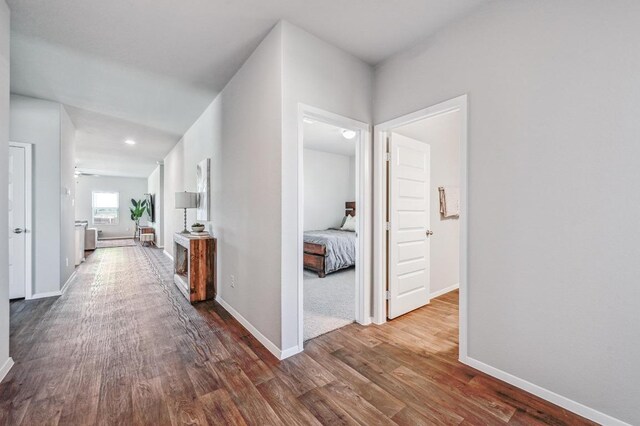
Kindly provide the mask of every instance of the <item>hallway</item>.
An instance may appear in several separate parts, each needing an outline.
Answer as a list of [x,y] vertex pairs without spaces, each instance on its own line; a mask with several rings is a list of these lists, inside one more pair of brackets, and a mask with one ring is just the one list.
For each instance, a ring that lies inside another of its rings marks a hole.
[[591,424],[571,413],[457,363],[457,292],[448,293],[428,306],[382,326],[363,327],[353,324],[308,342],[304,353],[279,362],[216,302],[204,302],[192,308],[178,292],[171,280],[171,263],[160,250],[136,246],[96,250],[79,269],[78,276],[61,298],[11,303],[11,354],[16,364],[0,387],[0,425],[78,424],[358,424]]

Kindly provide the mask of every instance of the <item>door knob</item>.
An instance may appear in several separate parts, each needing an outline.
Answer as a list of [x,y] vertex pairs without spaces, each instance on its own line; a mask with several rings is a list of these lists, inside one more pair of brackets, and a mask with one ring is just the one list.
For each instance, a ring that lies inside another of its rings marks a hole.
[[429,230],[426,231],[426,236],[430,236],[433,235],[433,231]]
[[20,228],[16,228],[12,231],[16,234],[20,234],[26,231],[25,229]]

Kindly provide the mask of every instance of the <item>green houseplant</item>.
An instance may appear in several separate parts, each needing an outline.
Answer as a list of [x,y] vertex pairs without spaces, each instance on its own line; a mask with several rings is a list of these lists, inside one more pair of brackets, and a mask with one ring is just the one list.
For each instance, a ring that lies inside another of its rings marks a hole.
[[134,240],[138,234],[139,226],[139,222],[141,218],[148,208],[147,200],[139,200],[131,199],[132,207],[130,206],[131,218],[135,223]]

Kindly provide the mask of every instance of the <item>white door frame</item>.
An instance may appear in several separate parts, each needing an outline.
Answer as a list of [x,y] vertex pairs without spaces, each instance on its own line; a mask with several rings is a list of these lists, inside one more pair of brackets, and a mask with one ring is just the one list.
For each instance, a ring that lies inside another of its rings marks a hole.
[[374,208],[373,219],[374,235],[373,306],[373,322],[380,325],[387,320],[386,304],[387,270],[387,232],[386,228],[387,208],[387,166],[386,162],[387,142],[387,134],[394,129],[420,120],[455,111],[461,112],[460,162],[460,262],[459,341],[459,359],[466,359],[467,353],[467,320],[468,280],[467,273],[468,251],[468,195],[467,158],[468,136],[467,128],[468,116],[468,98],[466,94],[455,98],[374,126],[374,195]]
[[371,125],[304,104],[299,104],[298,109],[298,287],[298,348],[302,350],[304,343],[304,294],[303,290],[304,278],[304,225],[304,127],[304,118],[310,119],[343,128],[357,131],[359,135],[357,142],[356,182],[357,234],[357,242],[355,316],[356,322],[365,325],[372,323],[372,316],[370,311],[371,289],[371,196],[372,192],[371,165],[372,148],[371,143]]
[[33,253],[32,249],[33,239],[32,206],[33,196],[33,188],[32,184],[33,174],[32,170],[33,158],[32,144],[28,143],[16,142],[9,141],[9,146],[11,146],[25,149],[25,239],[25,300],[32,299],[33,293],[32,270],[32,261]]

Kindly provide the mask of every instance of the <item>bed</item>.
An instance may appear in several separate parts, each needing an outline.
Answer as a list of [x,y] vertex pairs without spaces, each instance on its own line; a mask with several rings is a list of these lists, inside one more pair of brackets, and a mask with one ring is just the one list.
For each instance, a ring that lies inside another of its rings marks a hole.
[[[304,231],[304,268],[316,272],[320,278],[324,278],[328,274],[355,265],[356,257],[356,233],[352,231],[345,231],[338,228],[332,228],[327,230],[309,231]],[[356,207],[355,202],[345,202],[345,216],[351,216],[355,217],[356,211]]]

